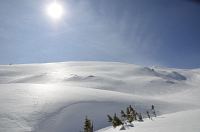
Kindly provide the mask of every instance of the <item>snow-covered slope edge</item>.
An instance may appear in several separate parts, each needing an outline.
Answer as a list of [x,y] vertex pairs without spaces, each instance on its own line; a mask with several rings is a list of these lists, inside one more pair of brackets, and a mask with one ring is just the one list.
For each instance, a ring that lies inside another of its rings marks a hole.
[[86,115],[94,121],[96,130],[110,125],[107,121],[106,115],[118,112],[122,109],[131,104],[136,106],[137,109],[142,112],[149,108],[150,104],[154,104],[159,111],[159,115],[183,111],[196,109],[200,108],[199,102],[200,100],[200,90],[199,86],[200,78],[200,69],[189,70],[145,67],[129,64],[108,62],[68,62],[66,63],[59,63],[39,64],[0,66],[0,102],[1,106],[0,113],[0,131],[7,132],[21,132],[25,131],[48,132],[53,132],[57,131],[62,132],[76,132],[82,130],[82,124]]
[[[134,127],[130,127],[126,128],[127,129],[122,131],[125,132],[199,132],[200,128],[199,122],[200,114],[200,109],[196,110],[183,111],[171,114],[167,114],[154,118],[153,121],[148,119],[145,119],[144,122],[136,122],[134,123]],[[95,132],[120,132],[120,127],[115,128],[115,129],[111,127],[107,127],[107,128],[102,129]]]

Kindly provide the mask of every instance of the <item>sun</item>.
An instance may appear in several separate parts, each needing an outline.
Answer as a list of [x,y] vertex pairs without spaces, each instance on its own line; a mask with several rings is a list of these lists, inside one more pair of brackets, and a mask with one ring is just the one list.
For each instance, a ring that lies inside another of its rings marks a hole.
[[63,9],[62,5],[55,1],[51,3],[47,6],[46,10],[49,17],[50,15],[51,18],[56,20],[61,18],[63,15]]

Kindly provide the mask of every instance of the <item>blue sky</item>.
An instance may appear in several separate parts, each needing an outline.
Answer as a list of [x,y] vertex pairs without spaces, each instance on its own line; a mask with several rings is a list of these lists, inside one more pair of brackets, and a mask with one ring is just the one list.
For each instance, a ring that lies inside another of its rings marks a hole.
[[48,17],[45,11],[47,5],[54,0],[0,0],[0,64],[19,63],[40,63],[47,62],[70,61],[117,61],[145,65],[158,65],[170,67],[185,68],[195,68],[200,67],[200,2],[197,0],[57,0],[65,8],[65,14],[61,20],[55,22]]

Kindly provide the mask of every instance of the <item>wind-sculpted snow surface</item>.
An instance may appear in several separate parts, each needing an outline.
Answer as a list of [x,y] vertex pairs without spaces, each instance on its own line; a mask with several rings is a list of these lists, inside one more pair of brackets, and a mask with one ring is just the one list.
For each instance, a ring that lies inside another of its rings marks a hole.
[[200,69],[195,69],[191,70],[149,67],[144,67],[130,64],[109,62],[67,62],[65,63],[33,64],[25,65],[4,65],[0,66],[0,103],[1,107],[0,112],[0,132],[25,132],[29,131],[38,132],[78,132],[82,129],[83,122],[86,115],[95,122],[95,130],[109,126],[106,115],[120,112],[121,109],[125,109],[130,104],[136,107],[138,111],[145,113],[153,103],[156,107],[158,115],[167,114],[189,110],[198,109],[200,106],[199,102],[200,100]]

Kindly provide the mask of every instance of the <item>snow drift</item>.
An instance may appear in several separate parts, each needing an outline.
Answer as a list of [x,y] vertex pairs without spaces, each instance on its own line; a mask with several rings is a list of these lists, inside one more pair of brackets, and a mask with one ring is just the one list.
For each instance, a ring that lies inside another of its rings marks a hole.
[[[189,70],[185,69],[164,68],[154,67],[144,67],[131,64],[108,62],[67,62],[65,63],[31,64],[17,65],[0,65],[0,102],[1,106],[0,113],[0,131],[5,132],[25,132],[29,131],[36,132],[79,132],[82,128],[83,122],[86,115],[94,121],[95,130],[97,130],[110,125],[107,121],[106,115],[118,112],[130,104],[135,106],[139,111],[143,112],[150,108],[151,103],[155,105],[159,115],[168,114],[172,114],[176,112],[182,112],[188,110],[194,110],[200,108],[199,100],[200,102],[200,70],[198,69]],[[198,114],[198,112],[192,112],[190,113]]]

